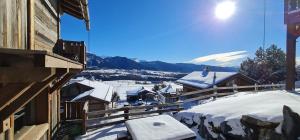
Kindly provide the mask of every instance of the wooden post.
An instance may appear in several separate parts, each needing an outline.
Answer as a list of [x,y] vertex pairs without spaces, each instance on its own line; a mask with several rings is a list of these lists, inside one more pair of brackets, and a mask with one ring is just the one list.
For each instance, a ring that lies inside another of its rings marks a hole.
[[272,89],[275,90],[276,89],[274,83],[272,83]]
[[86,125],[87,115],[86,110],[83,110],[82,117],[82,135],[86,134]]
[[215,85],[213,86],[214,90],[214,99],[218,98],[217,97],[217,93],[218,95],[217,90],[217,86]]
[[295,78],[296,74],[295,70],[295,66],[296,48],[296,40],[298,36],[295,33],[296,29],[296,25],[287,25],[287,34],[286,49],[286,53],[287,73],[286,86],[286,90],[288,90],[293,91],[295,88]]
[[238,92],[237,87],[237,85],[235,84],[233,84],[233,89],[234,93],[237,93]]
[[258,90],[257,87],[257,83],[255,83],[254,87],[255,85],[255,92],[259,91]]
[[130,109],[126,107],[124,111],[124,115],[125,113],[124,118],[126,120],[130,119],[129,118],[129,114],[128,116],[129,110]]
[[162,111],[161,112],[162,108],[161,106],[158,106],[158,112],[160,116],[163,112]]

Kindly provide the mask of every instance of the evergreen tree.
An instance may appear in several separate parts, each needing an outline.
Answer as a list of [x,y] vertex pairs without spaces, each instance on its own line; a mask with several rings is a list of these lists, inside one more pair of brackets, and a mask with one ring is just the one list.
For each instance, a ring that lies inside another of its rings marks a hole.
[[279,48],[275,45],[271,45],[270,47],[265,50],[261,47],[256,51],[255,56],[253,59],[249,58],[241,63],[240,72],[254,79],[263,84],[273,83],[277,83],[284,80],[286,75],[286,66],[285,53]]

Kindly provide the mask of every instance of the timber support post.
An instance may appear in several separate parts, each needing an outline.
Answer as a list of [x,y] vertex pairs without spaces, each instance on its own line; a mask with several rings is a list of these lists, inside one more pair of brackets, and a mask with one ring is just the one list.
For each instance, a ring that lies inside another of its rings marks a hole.
[[129,118],[128,112],[129,114],[129,108],[127,106],[124,111],[125,116],[124,114],[124,120],[128,120]]
[[86,134],[86,129],[87,131],[86,127],[87,115],[86,110],[83,110],[82,115],[82,135]]
[[287,25],[287,33],[286,50],[286,61],[287,69],[286,86],[286,90],[293,91],[295,88],[295,79],[296,73],[295,68],[296,62],[295,64],[296,54],[296,40],[298,36],[296,33],[296,25]]

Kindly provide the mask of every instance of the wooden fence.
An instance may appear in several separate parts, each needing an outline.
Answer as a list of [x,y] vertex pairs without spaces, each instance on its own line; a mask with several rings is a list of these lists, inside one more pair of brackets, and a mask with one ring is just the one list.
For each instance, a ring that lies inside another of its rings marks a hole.
[[172,104],[161,104],[157,105],[139,106],[130,106],[114,109],[103,110],[99,111],[89,112],[87,113],[87,117],[85,121],[87,126],[87,129],[95,129],[107,126],[123,123],[128,120],[133,119],[145,117],[151,115],[161,114],[167,112],[177,112],[183,109],[182,107],[181,109],[181,103],[176,103]]
[[83,116],[82,115],[83,113],[88,111],[88,102],[73,102],[67,101],[63,103],[63,106],[64,110],[63,108],[62,118],[65,120],[71,120],[82,119]]
[[[161,114],[167,112],[177,112],[183,109],[181,106],[184,103],[188,102],[197,101],[214,97],[218,97],[230,95],[237,93],[238,90],[245,89],[253,89],[250,91],[254,92],[271,89],[269,90],[282,89],[285,85],[283,84],[272,84],[268,85],[258,85],[244,86],[222,87],[215,87],[208,89],[200,90],[191,92],[181,93],[179,97],[183,100],[174,103],[168,104],[164,104],[141,106],[127,106],[120,108],[104,110],[99,111],[87,112],[88,108],[88,102],[65,102],[64,109],[64,118],[67,120],[71,120],[80,121],[82,125],[82,133],[85,134],[87,130],[91,130],[107,126],[123,123],[128,120],[133,119],[139,118],[146,117],[150,115],[156,115]],[[217,92],[221,90],[230,90],[234,92],[219,93]],[[192,95],[199,95],[191,98],[185,98]],[[210,92],[210,94],[206,94]]]
[[[254,84],[256,85],[245,86],[241,86],[223,87],[217,87],[215,86],[212,88],[201,90],[193,91],[191,92],[181,93],[180,96],[183,103],[195,101],[197,101],[213,97],[219,97],[226,96],[234,94],[238,92],[238,90],[245,90],[255,92],[267,90],[283,89],[285,86],[285,84],[276,84],[260,85]],[[221,90],[231,90],[234,92],[217,93]],[[195,96],[197,97],[187,98],[190,96]],[[210,94],[206,94],[210,92],[211,92]]]

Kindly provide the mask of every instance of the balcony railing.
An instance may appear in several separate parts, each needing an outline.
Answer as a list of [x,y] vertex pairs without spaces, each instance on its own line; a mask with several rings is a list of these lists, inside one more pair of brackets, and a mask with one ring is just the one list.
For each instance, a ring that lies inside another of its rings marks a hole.
[[54,53],[55,53],[67,58],[80,63],[86,65],[86,48],[84,42],[85,41],[74,41],[62,40],[58,40],[58,41],[54,49]]

